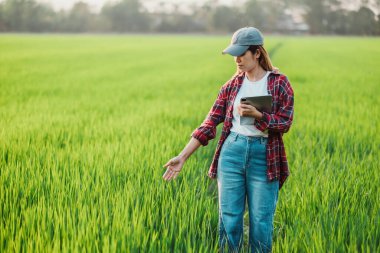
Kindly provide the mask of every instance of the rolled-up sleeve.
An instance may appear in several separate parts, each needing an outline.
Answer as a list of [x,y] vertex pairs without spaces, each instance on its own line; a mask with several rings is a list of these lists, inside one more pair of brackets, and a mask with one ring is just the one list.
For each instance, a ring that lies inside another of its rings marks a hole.
[[226,112],[227,97],[226,94],[226,85],[223,85],[220,90],[216,99],[208,114],[202,124],[196,129],[195,129],[191,135],[193,137],[200,141],[203,146],[206,146],[210,140],[214,139],[216,135],[216,128],[220,123],[224,121]]
[[272,131],[285,133],[289,130],[293,120],[294,106],[294,92],[287,78],[285,77],[281,81],[279,99],[280,104],[279,108],[276,113],[271,113],[263,112],[262,120],[255,120],[255,127],[261,131],[270,130]]

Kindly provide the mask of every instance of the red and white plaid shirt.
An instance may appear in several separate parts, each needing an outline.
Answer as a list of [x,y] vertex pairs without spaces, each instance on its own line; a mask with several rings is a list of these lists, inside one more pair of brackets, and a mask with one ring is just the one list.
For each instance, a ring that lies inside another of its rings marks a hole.
[[[293,118],[294,92],[286,76],[278,73],[271,72],[268,77],[268,82],[267,89],[269,94],[272,95],[272,113],[263,112],[263,116],[261,120],[255,120],[255,127],[261,131],[268,130],[267,153],[267,176],[268,180],[279,180],[280,189],[289,175],[288,165],[282,135],[290,129]],[[245,75],[243,72],[234,76],[222,86],[214,103],[206,118],[201,125],[190,135],[200,141],[203,146],[207,145],[209,140],[214,139],[216,135],[216,128],[219,123],[224,122],[221,136],[216,149],[208,174],[211,179],[215,179],[217,174],[218,161],[222,145],[228,136],[232,127],[233,111],[233,106],[235,98],[243,82]]]

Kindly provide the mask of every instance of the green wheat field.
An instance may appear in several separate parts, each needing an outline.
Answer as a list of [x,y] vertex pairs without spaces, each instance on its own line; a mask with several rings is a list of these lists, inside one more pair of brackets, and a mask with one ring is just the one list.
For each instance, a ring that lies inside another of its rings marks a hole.
[[[194,129],[199,126],[207,114],[220,88],[236,72],[233,57],[220,53],[229,44],[230,36],[119,35],[0,35],[0,252],[217,252],[218,234],[217,181],[208,179],[207,174],[217,140],[198,150],[186,163],[178,178],[168,183],[162,180],[163,165],[182,150]],[[380,172],[379,167],[380,131],[380,39],[347,37],[289,37],[267,36],[265,44],[275,66],[288,76],[295,93],[295,112],[293,125],[288,133],[284,135],[291,175],[280,191],[274,224],[273,252],[380,252]],[[246,214],[245,231],[249,225]]]

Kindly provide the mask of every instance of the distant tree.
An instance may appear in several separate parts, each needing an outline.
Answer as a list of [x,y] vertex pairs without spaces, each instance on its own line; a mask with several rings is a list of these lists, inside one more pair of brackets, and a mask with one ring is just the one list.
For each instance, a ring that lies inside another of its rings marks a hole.
[[226,31],[231,32],[236,30],[242,26],[243,25],[242,20],[243,15],[237,8],[224,6],[219,6],[217,7],[216,7],[213,13],[212,19],[214,28],[219,31]]
[[84,32],[89,31],[89,28],[93,19],[95,15],[91,14],[90,8],[88,4],[83,2],[78,2],[76,3],[75,3],[66,17],[63,28],[65,31],[72,32]]
[[244,7],[245,11],[245,19],[246,23],[257,27],[261,29],[265,26],[267,16],[263,11],[263,4],[257,0],[248,0],[245,5]]
[[198,31],[204,32],[208,31],[212,31],[213,29],[211,22],[212,19],[210,14],[209,16],[209,13],[208,6],[205,4],[201,6],[198,7],[197,5],[193,4],[191,7],[191,11],[193,19],[193,22],[195,22]]
[[255,26],[266,32],[280,32],[294,26],[292,22],[292,15],[288,12],[293,7],[302,8],[305,13],[304,20],[307,24],[312,34],[323,34],[327,33],[338,34],[380,35],[380,0],[360,0],[360,9],[352,11],[347,10],[346,4],[349,0],[246,0],[242,6],[224,6],[220,4],[220,0],[205,0],[201,6],[198,2],[188,6],[191,13],[181,11],[183,6],[178,3],[161,2],[155,13],[149,13],[143,7],[142,0],[119,0],[111,1],[102,8],[101,13],[92,13],[89,5],[83,2],[78,2],[68,11],[61,11],[55,12],[50,6],[37,2],[40,0],[0,0],[0,32],[8,31],[19,32],[104,32],[112,31],[117,32],[145,32],[149,31],[166,32],[201,32],[208,31],[231,32],[242,26]]
[[375,35],[376,33],[376,28],[377,24],[376,17],[375,13],[370,9],[366,7],[362,6],[357,12],[352,13],[353,17],[352,32],[359,35]]
[[6,31],[6,21],[4,17],[3,3],[0,3],[0,32]]
[[246,23],[249,25],[254,25],[266,32],[274,32],[278,31],[279,22],[285,15],[284,10],[292,4],[286,0],[267,0],[265,1],[251,0],[247,2],[246,1],[245,10]]
[[4,17],[7,26],[7,30],[12,31],[21,31],[26,30],[25,26],[24,15],[25,17],[24,12],[25,6],[27,3],[27,1],[13,0],[6,0],[3,5]]
[[269,1],[265,6],[264,4],[264,10],[267,18],[266,19],[266,24],[263,29],[264,29],[269,32],[274,32],[277,30],[278,24],[278,20],[283,16],[285,8],[286,8],[286,1],[282,0],[271,0],[273,1]]
[[30,16],[29,22],[31,26],[29,31],[44,32],[48,32],[52,30],[55,18],[55,13],[53,9],[50,6],[42,4],[36,4],[32,10],[32,12]]
[[306,7],[306,11],[305,20],[309,26],[311,34],[325,33],[326,32],[326,28],[328,24],[327,15],[328,17],[328,7],[325,0],[305,0]]
[[371,35],[376,34],[376,17],[373,11],[367,6],[380,6],[380,0],[373,1],[363,0],[360,1],[361,7],[358,11],[348,11],[346,5],[348,1],[342,0],[288,0],[291,1],[296,2],[305,8],[306,11],[305,20],[309,27],[312,34],[330,33],[337,34],[348,34]]
[[171,32],[175,33],[198,32],[206,30],[202,23],[197,22],[197,20],[191,15],[182,14],[178,14],[174,15],[174,14],[161,13],[159,22],[154,28],[156,32],[167,32],[167,33]]
[[2,18],[7,30],[12,31],[17,31],[24,32],[28,31],[33,32],[37,32],[50,31],[53,23],[54,16],[54,12],[49,6],[40,4],[32,0],[5,0],[2,6]]
[[112,31],[123,32],[143,32],[149,30],[149,17],[146,13],[142,11],[142,6],[138,0],[125,0],[112,4],[107,4],[102,8],[101,12],[110,22]]
[[342,9],[338,9],[334,11],[330,11],[327,15],[328,29],[330,33],[337,34],[348,34],[350,33],[352,21],[348,11]]

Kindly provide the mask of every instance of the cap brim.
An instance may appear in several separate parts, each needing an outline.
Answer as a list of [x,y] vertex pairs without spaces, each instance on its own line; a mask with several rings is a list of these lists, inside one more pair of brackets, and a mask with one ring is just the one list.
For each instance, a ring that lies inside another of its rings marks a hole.
[[236,45],[231,45],[227,47],[227,48],[222,51],[222,54],[229,54],[233,56],[239,56],[243,54],[249,47],[250,46]]

